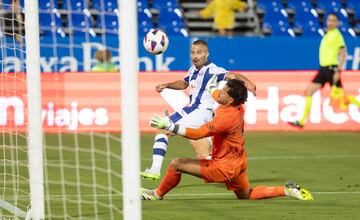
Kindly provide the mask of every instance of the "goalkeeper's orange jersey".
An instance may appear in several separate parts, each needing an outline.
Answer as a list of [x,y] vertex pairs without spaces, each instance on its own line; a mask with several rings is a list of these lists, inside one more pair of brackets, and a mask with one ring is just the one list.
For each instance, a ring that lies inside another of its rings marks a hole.
[[244,152],[244,139],[243,135],[244,121],[244,110],[242,106],[235,107],[231,106],[223,106],[221,105],[216,111],[214,119],[210,122],[197,129],[186,128],[185,136],[191,138],[200,138],[208,136],[213,136],[213,140],[212,157],[213,160],[228,160],[236,160],[240,158]]

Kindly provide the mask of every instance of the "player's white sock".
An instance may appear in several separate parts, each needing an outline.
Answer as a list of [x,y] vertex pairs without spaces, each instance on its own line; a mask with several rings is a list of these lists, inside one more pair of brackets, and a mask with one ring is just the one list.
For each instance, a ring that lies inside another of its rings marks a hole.
[[155,137],[155,141],[153,147],[153,158],[152,165],[150,169],[153,173],[160,173],[162,165],[166,152],[168,145],[168,136],[164,134],[157,134]]

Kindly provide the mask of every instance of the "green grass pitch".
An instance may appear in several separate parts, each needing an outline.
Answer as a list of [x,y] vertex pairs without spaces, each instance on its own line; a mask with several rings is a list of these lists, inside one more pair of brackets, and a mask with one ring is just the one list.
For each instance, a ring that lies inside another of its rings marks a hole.
[[[179,185],[161,201],[142,201],[142,219],[167,219],[222,219],[226,220],[239,219],[360,219],[360,133],[353,132],[302,132],[298,133],[284,132],[248,132],[246,136],[246,146],[248,157],[248,174],[252,186],[261,185],[283,185],[287,180],[291,179],[313,192],[315,201],[302,201],[285,197],[255,201],[239,200],[221,184],[206,184],[200,179],[184,174]],[[119,158],[121,154],[119,140],[98,135],[55,135],[46,135],[46,158],[47,186],[45,191],[46,195],[46,208],[49,219],[110,219],[109,209],[107,205],[111,202],[117,210],[112,213],[115,219],[121,219],[122,200],[121,195],[121,162]],[[19,172],[22,176],[26,176],[27,169],[26,160],[26,151],[18,150],[15,154],[11,151],[14,140],[10,141],[7,136],[2,136],[0,142],[2,146],[0,153],[0,167],[2,171],[0,178],[0,193],[12,203],[17,202],[20,208],[25,209],[28,203],[28,184],[26,180],[16,179],[20,187],[18,201],[14,200],[14,173]],[[162,172],[165,172],[170,161],[177,157],[194,157],[194,153],[188,141],[180,137],[170,138],[170,143]],[[141,169],[150,166],[154,134],[142,134],[141,139]],[[142,180],[142,186],[146,188],[154,188],[159,184],[146,180]],[[65,165],[63,169],[65,181],[61,185],[61,169],[58,163],[62,156]],[[109,192],[106,188],[110,176],[114,190]],[[9,216],[7,212],[0,209],[0,219]],[[80,176],[77,180],[75,166],[81,166]],[[22,146],[25,138],[18,137],[16,145]],[[105,172],[109,164],[114,172],[110,175]],[[79,145],[83,149],[75,154],[74,145]],[[79,180],[83,183],[79,190],[75,183]],[[15,158],[21,163],[16,165],[10,162]],[[94,206],[95,200],[98,208],[96,218]],[[97,166],[97,170],[87,169],[93,165]],[[60,138],[62,147],[61,152],[58,147]],[[98,183],[95,189],[92,185],[94,180]],[[107,163],[107,158],[111,158],[111,164]],[[63,215],[66,204],[66,218]],[[111,152],[111,154],[104,154],[100,152]],[[116,133],[111,137],[119,137]],[[81,197],[77,194],[81,190]],[[81,203],[81,210],[77,207]],[[90,150],[93,142],[93,151]],[[66,194],[65,200],[62,193]]]

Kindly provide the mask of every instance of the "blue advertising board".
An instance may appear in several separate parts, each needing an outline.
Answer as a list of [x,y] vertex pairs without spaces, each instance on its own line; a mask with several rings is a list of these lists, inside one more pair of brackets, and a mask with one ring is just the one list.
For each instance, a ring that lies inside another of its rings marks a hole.
[[[318,69],[318,49],[321,38],[304,38],[300,37],[296,38],[280,37],[233,37],[231,38],[221,37],[201,38],[209,43],[210,59],[218,65],[230,70],[311,70]],[[113,61],[118,64],[118,38],[109,36],[104,39],[100,37],[88,39],[79,37],[75,38],[63,38],[55,40],[51,37],[42,36],[41,39],[41,68],[43,72],[89,71],[95,63],[93,56],[96,50],[103,47],[110,49],[113,53]],[[143,71],[155,71],[186,70],[191,66],[190,56],[189,58],[191,42],[196,38],[169,37],[170,43],[168,49],[164,54],[155,56],[146,52],[142,45],[142,39],[139,39],[139,68]],[[1,40],[2,51],[0,55],[2,62],[0,66],[0,71],[15,72],[23,71],[24,65],[22,61],[25,55],[23,46],[11,40]],[[346,69],[358,70],[360,63],[360,38],[346,38],[347,52],[347,56]]]

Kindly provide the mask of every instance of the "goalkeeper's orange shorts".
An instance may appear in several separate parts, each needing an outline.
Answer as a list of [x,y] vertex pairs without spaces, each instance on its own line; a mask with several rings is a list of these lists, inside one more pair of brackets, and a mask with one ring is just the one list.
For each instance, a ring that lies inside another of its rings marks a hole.
[[212,160],[205,160],[207,159],[200,160],[200,170],[203,180],[207,183],[217,182],[218,183],[225,183],[228,190],[235,190],[242,189],[244,190],[250,188],[250,184],[247,175],[247,161],[245,152],[240,160],[235,160],[231,161],[227,160],[226,162],[219,160],[220,161]]

